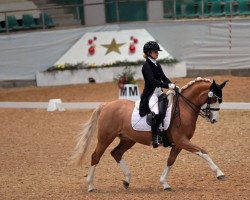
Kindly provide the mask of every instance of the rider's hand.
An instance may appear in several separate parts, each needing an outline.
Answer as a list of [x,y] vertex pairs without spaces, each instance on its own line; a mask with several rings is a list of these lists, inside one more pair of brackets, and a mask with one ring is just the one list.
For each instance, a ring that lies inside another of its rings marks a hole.
[[173,83],[169,83],[168,86],[170,89],[173,89],[177,86]]
[[178,86],[177,86],[173,83],[169,83],[169,85],[168,85],[170,89],[174,90],[176,92],[174,93],[179,93],[179,89],[180,90]]

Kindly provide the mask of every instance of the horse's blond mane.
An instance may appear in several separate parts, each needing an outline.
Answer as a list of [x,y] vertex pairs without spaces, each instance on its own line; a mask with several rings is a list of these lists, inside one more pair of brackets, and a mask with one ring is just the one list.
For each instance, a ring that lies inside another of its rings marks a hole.
[[196,79],[191,81],[181,88],[181,92],[182,91],[186,89],[192,85],[197,82],[203,81],[212,83],[212,81],[210,79],[198,77]]

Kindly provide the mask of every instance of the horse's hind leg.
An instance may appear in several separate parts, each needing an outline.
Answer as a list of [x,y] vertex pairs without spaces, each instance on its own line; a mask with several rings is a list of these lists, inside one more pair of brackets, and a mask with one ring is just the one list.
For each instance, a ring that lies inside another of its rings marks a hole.
[[171,149],[167,162],[167,164],[164,169],[160,178],[160,182],[163,186],[163,189],[166,190],[171,190],[171,188],[166,181],[167,178],[171,168],[173,165],[177,157],[181,151],[181,149],[175,147],[175,146]]
[[121,137],[120,138],[120,142],[111,152],[111,154],[114,158],[120,167],[123,172],[125,176],[125,180],[123,182],[124,187],[127,189],[129,186],[130,181],[131,177],[131,173],[130,173],[129,169],[122,158],[123,154],[135,144],[135,142],[127,138]]
[[93,181],[95,169],[100,160],[101,156],[102,156],[106,149],[113,140],[110,141],[110,142],[103,144],[98,141],[96,148],[92,155],[91,160],[91,168],[90,166],[87,178],[88,187],[88,191],[91,192],[95,190],[95,188],[93,184]]
[[206,151],[199,147],[193,144],[188,140],[184,140],[180,146],[182,148],[195,154],[200,156],[201,157],[205,160],[206,160],[209,166],[214,173],[215,173],[218,180],[223,180],[225,179],[225,175],[223,173],[219,168],[213,161],[209,155],[208,155]]

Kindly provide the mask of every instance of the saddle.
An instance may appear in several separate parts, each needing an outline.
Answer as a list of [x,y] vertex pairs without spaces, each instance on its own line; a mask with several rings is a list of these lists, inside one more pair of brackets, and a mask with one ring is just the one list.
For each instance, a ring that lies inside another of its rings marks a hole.
[[[147,116],[145,116],[141,117],[139,114],[139,107],[140,101],[136,101],[133,111],[131,119],[131,125],[134,130],[139,131],[151,131],[151,126],[149,125],[151,120],[150,119],[150,113],[148,118],[147,120]],[[169,90],[166,94],[168,104],[166,104],[166,106],[162,119],[163,122],[160,126],[162,130],[167,130],[170,123],[170,122],[172,107],[174,92],[173,92]],[[163,110],[162,108],[161,110]],[[148,120],[148,124],[147,122]]]
[[[170,139],[167,133],[167,130],[170,124],[171,117],[172,107],[174,92],[173,92],[169,90],[167,93],[159,96],[158,104],[159,110],[159,114],[161,114],[160,121],[161,119],[161,123],[159,127],[159,132],[158,136],[160,143],[162,143],[164,147],[166,147],[170,146],[171,147],[175,145],[170,143]],[[139,114],[139,107],[140,101],[137,101],[134,108],[131,119],[131,125],[134,130],[139,131],[152,131],[151,126],[153,118],[154,117],[152,113],[142,117]]]

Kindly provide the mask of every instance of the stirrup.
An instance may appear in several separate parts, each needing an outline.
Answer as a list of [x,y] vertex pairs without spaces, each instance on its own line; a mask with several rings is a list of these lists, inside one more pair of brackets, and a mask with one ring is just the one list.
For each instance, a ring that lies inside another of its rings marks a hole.
[[161,136],[157,135],[155,139],[154,137],[152,143],[153,148],[157,148],[158,146],[162,146],[163,144],[163,138]]
[[172,144],[170,140],[169,142],[169,139],[167,135],[167,134],[162,133],[161,135],[160,133],[160,138],[162,139],[161,143],[162,142],[163,147],[174,147],[175,145],[173,142]]

